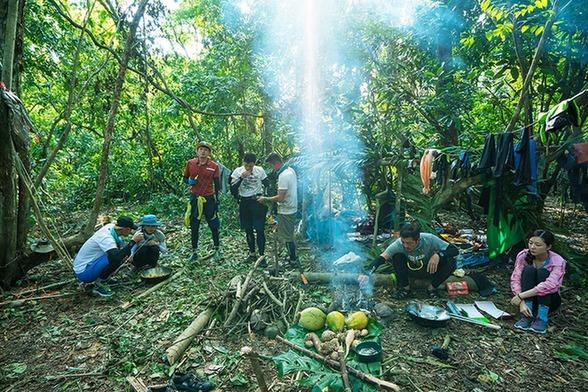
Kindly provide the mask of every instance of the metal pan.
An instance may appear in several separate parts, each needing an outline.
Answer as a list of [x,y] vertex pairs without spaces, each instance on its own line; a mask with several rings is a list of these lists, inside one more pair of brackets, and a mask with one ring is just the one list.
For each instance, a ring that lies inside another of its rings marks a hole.
[[411,303],[406,306],[406,310],[412,320],[419,325],[431,327],[438,327],[445,326],[451,319],[447,311],[442,308],[430,305],[417,303]]
[[139,274],[141,278],[145,283],[152,284],[158,283],[167,279],[171,276],[172,269],[168,267],[156,267],[140,271]]

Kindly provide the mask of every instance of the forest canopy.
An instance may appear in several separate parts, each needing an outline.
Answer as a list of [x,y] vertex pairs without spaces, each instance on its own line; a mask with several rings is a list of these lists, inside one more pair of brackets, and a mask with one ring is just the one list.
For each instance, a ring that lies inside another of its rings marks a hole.
[[[244,152],[252,151],[262,157],[275,150],[303,169],[308,189],[316,199],[310,210],[324,202],[327,182],[340,192],[328,207],[365,215],[375,212],[379,194],[395,191],[402,176],[412,175],[402,169],[429,148],[438,148],[451,155],[468,150],[474,165],[479,158],[486,135],[527,129],[539,140],[541,114],[572,96],[578,99],[580,121],[539,144],[545,153],[538,179],[549,187],[559,180],[553,151],[562,151],[586,137],[582,126],[587,114],[583,92],[588,86],[588,22],[587,1],[538,0],[533,2],[448,0],[410,2],[393,0],[327,1],[212,0],[122,1],[0,0],[3,39],[0,43],[4,84],[21,100],[32,125],[6,121],[11,110],[3,100],[0,127],[3,141],[13,140],[14,147],[3,146],[4,162],[13,169],[0,177],[4,193],[14,195],[3,200],[3,233],[10,233],[0,266],[31,243],[28,232],[37,221],[11,151],[18,152],[37,199],[42,200],[44,212],[92,210],[84,231],[87,237],[104,205],[135,204],[141,213],[154,206],[168,214],[182,215],[186,188],[181,183],[181,172],[186,160],[194,156],[196,142],[203,139],[215,145],[213,158],[231,170],[239,165]],[[412,194],[407,190],[399,195],[411,215],[435,211],[435,199]],[[10,35],[11,19],[17,20]]]

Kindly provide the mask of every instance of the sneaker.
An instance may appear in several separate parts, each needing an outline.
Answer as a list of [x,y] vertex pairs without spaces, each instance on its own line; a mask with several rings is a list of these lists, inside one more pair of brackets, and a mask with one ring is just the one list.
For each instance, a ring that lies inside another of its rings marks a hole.
[[534,322],[531,326],[529,330],[533,331],[533,332],[542,334],[546,333],[548,325],[548,323],[540,318],[536,318]]
[[97,285],[92,291],[93,294],[99,296],[105,297],[109,297],[113,295],[114,293],[114,291],[110,290],[107,286],[103,285]]
[[215,261],[219,261],[222,260],[222,254],[220,250],[218,249],[217,248],[214,252],[214,256],[213,257]]
[[257,259],[255,255],[249,255],[247,259],[245,259],[245,263],[252,263],[256,262]]
[[515,323],[514,327],[518,329],[525,330],[529,330],[534,320],[532,317],[523,316],[519,321]]
[[412,291],[403,287],[402,287],[396,291],[391,297],[394,299],[398,300],[402,300],[408,298],[412,295]]
[[138,268],[134,266],[133,266],[127,271],[126,275],[130,277],[134,277],[136,276],[138,272]]
[[185,261],[190,262],[194,262],[199,260],[198,254],[195,250],[190,257]]
[[440,299],[441,297],[441,295],[438,289],[436,289],[430,290],[426,289],[426,293],[429,298],[432,299]]

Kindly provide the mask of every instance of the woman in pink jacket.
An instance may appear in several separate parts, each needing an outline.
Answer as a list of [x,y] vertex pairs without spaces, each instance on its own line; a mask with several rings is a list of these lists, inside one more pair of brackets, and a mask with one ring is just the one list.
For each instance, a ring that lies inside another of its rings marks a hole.
[[518,306],[522,317],[514,326],[519,329],[532,331],[538,333],[546,333],[548,325],[548,313],[553,311],[559,307],[561,303],[560,290],[565,272],[566,261],[558,254],[551,250],[554,240],[554,236],[551,232],[544,230],[535,230],[528,241],[528,248],[520,252],[517,256],[513,272],[510,279],[511,289],[514,295],[510,302],[514,305]]

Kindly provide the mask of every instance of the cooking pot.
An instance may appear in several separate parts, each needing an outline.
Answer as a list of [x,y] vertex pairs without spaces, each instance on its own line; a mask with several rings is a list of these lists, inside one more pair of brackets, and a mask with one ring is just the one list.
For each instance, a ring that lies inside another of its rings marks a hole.
[[367,341],[359,343],[356,347],[355,351],[358,361],[366,363],[377,362],[381,361],[382,357],[382,349],[381,345],[377,342],[373,341]]
[[156,267],[140,271],[139,274],[142,280],[146,283],[153,284],[158,283],[165,280],[169,278],[173,270],[169,267]]
[[446,325],[449,321],[451,319],[447,311],[442,308],[430,305],[417,303],[411,303],[406,306],[406,310],[413,321],[420,325],[431,327],[438,327]]

